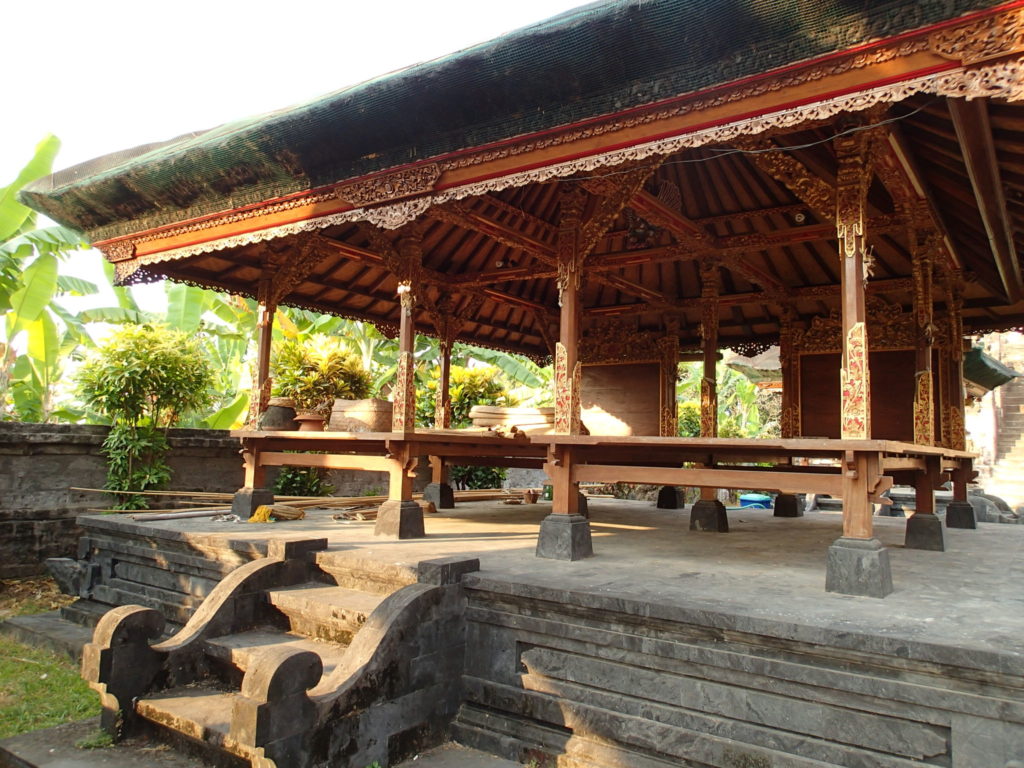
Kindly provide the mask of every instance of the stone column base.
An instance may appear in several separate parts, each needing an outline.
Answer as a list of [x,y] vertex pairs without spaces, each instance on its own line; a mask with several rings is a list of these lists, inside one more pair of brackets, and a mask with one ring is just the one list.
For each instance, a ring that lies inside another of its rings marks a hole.
[[423,500],[434,503],[436,509],[453,509],[455,505],[452,487],[447,483],[432,483],[426,486],[423,492]]
[[882,598],[894,591],[888,550],[876,539],[857,539],[841,537],[830,546],[827,554],[826,591],[846,594]]
[[582,492],[578,492],[578,507],[577,514],[588,520],[590,519],[587,497]]
[[950,501],[946,508],[946,527],[950,528],[971,529],[977,529],[977,524],[976,517],[973,506],[968,501]]
[[541,523],[536,550],[536,557],[563,560],[576,561],[593,555],[591,532],[588,520],[581,515],[553,514],[548,515]]
[[252,516],[258,507],[262,505],[270,505],[274,503],[274,493],[268,488],[252,488],[244,487],[235,493],[232,500],[231,512],[243,519],[247,519]]
[[803,509],[801,507],[795,494],[778,494],[775,499],[773,506],[775,517],[785,517],[789,518],[800,517],[804,515]]
[[919,549],[937,551],[945,551],[945,532],[941,520],[934,514],[915,514],[907,520],[905,540],[905,548]]
[[675,486],[663,486],[659,492],[656,506],[660,509],[679,509],[683,508],[684,504],[682,489]]
[[422,507],[415,501],[389,500],[380,505],[373,534],[379,536],[387,536],[398,539],[425,538]]
[[721,501],[715,500],[701,499],[692,506],[690,516],[690,530],[704,531],[725,533],[729,532],[727,510]]

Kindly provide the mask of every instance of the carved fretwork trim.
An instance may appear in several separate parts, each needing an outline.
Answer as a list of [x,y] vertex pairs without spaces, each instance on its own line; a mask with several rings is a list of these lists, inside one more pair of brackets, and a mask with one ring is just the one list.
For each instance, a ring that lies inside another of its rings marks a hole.
[[337,194],[339,198],[357,207],[364,207],[421,194],[432,190],[440,176],[441,170],[438,164],[431,163],[376,176],[339,187]]
[[[143,266],[241,246],[365,219],[385,229],[395,229],[415,219],[433,205],[555,179],[661,155],[669,155],[686,148],[718,143],[734,143],[741,137],[794,127],[806,122],[829,119],[840,113],[866,110],[878,104],[899,102],[918,93],[967,98],[990,97],[1014,101],[1024,98],[1024,62],[1019,57],[915,78],[766,114],[665,139],[661,139],[449,189],[436,194],[380,206],[372,209],[360,208],[142,256],[128,274]],[[926,49],[928,41],[919,39],[863,53],[849,59],[825,65],[811,72],[799,71],[775,80],[689,102],[666,113],[653,113],[610,124],[602,130],[615,130],[677,114],[688,113],[812,80]],[[332,198],[332,194],[320,194],[245,212],[239,212],[138,236],[137,243],[181,235]],[[462,157],[441,163],[441,172],[492,160],[579,138],[571,133],[539,141]]]

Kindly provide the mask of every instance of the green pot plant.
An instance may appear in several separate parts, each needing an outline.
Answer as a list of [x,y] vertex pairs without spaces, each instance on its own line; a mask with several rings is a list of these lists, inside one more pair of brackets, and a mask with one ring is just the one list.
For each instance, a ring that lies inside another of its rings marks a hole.
[[329,337],[315,336],[304,343],[297,340],[288,340],[275,347],[271,362],[272,396],[289,398],[293,403],[301,431],[321,431],[330,414],[335,398],[355,399],[368,397],[371,387],[371,379],[357,356],[343,348],[341,340]]

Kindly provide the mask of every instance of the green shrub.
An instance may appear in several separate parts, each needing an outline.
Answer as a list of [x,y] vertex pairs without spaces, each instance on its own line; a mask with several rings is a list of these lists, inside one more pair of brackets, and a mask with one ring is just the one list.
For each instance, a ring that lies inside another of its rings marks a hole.
[[313,411],[328,418],[335,398],[358,399],[369,397],[372,385],[371,377],[364,369],[360,360],[356,355],[343,349],[341,340],[318,336],[310,344],[291,340],[276,346],[271,364],[272,390],[274,395],[288,397],[294,401],[297,410]]
[[[213,370],[197,339],[162,327],[146,325],[128,325],[119,329],[86,360],[76,378],[81,396],[88,407],[110,421],[111,429],[102,449],[108,460],[107,489],[121,492],[164,488],[172,475],[165,459],[168,449],[167,431],[186,414],[208,408],[212,402]],[[114,507],[118,509],[143,509],[147,507],[145,497],[118,492]]]
[[[473,425],[469,415],[473,406],[478,405],[511,406],[517,405],[518,401],[509,393],[507,385],[496,367],[490,366],[468,368],[460,366],[452,366],[450,376],[449,389],[452,406],[451,427],[456,428],[464,428]],[[423,385],[417,389],[417,423],[422,426],[430,426],[434,424],[435,409],[439,382],[439,370],[435,369]]]

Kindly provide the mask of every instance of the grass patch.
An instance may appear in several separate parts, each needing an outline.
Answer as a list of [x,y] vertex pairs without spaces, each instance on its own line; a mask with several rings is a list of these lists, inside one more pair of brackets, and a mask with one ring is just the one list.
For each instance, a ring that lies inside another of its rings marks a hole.
[[0,636],[0,739],[38,729],[45,728],[98,715],[100,711],[98,696],[81,678],[77,666],[69,659],[45,650],[33,648]]
[[98,728],[88,735],[80,739],[75,743],[75,747],[79,749],[99,749],[111,747],[114,745],[113,737],[108,733]]

